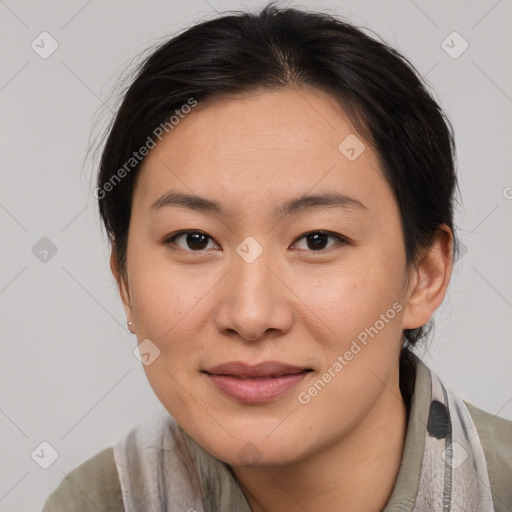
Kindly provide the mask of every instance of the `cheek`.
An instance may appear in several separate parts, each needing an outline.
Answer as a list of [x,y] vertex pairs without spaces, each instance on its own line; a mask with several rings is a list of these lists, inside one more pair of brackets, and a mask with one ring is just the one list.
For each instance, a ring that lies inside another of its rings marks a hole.
[[311,318],[309,329],[319,335],[333,349],[343,349],[345,344],[350,341],[366,328],[373,326],[386,311],[390,310],[386,320],[386,326],[393,324],[393,331],[398,326],[396,310],[392,306],[397,301],[401,301],[401,268],[399,264],[385,264],[383,258],[360,257],[351,261],[346,260],[330,269],[312,270],[301,274],[294,283],[294,291],[301,300],[301,321]]
[[190,383],[190,377],[197,369],[198,359],[202,352],[204,338],[202,334],[205,324],[205,310],[208,306],[206,292],[212,286],[208,282],[208,278],[202,279],[197,275],[193,275],[190,270],[171,269],[168,262],[157,262],[149,258],[145,261],[139,260],[131,269],[130,291],[132,295],[132,311],[137,330],[138,343],[148,339],[156,345],[160,355],[150,364],[143,366],[148,381],[155,393],[162,403],[175,418],[184,421],[191,415],[194,409],[194,401],[190,399],[189,390],[193,389]]
[[[399,294],[398,280],[391,269],[388,274],[379,270],[377,265],[367,269],[362,267],[356,271],[330,279],[329,285],[320,290],[310,291],[308,304],[329,327],[326,336],[317,340],[321,343],[316,347],[312,344],[311,349],[316,350],[321,347],[323,364],[318,370],[315,380],[298,389],[299,411],[323,425],[333,436],[341,430],[349,430],[369,411],[389,382],[397,365],[401,338],[401,319],[403,307]],[[310,325],[309,329],[313,335],[319,332]]]
[[191,328],[199,328],[200,324],[199,320],[209,299],[208,292],[215,283],[214,277],[210,271],[200,266],[180,267],[172,266],[164,257],[154,258],[141,256],[138,261],[133,265],[130,277],[130,290],[132,297],[132,310],[139,334],[158,340],[168,339],[178,333]]

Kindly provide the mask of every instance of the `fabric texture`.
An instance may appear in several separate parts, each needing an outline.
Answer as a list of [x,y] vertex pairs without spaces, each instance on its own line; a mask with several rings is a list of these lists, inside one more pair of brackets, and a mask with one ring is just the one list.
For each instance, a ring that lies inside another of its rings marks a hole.
[[[392,493],[383,512],[435,512],[439,511],[512,512],[512,422],[491,415],[469,404],[447,390],[439,379],[418,358],[415,387],[411,405],[401,465]],[[156,512],[161,511],[212,512],[225,511],[250,512],[249,506],[228,465],[210,455],[189,437],[166,412],[143,421],[113,447],[102,452],[70,473],[48,500],[42,512],[98,511]]]
[[124,507],[120,482],[115,464],[113,448],[106,448],[66,475],[58,487],[48,498],[44,506],[44,512],[124,512]]

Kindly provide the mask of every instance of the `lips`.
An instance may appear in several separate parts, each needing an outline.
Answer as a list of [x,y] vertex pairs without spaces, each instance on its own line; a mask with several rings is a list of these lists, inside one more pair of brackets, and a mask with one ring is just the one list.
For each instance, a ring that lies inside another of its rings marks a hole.
[[294,366],[274,361],[268,361],[255,365],[251,365],[241,362],[230,362],[219,365],[207,370],[206,373],[213,375],[223,375],[241,378],[241,379],[260,378],[274,378],[288,375],[292,375],[300,373],[304,371],[312,371],[305,367]]
[[204,372],[217,389],[236,401],[251,404],[260,404],[274,400],[284,395],[296,386],[313,370],[308,368],[290,365],[274,361],[269,361],[255,365],[250,365],[240,362],[230,362],[211,368]]

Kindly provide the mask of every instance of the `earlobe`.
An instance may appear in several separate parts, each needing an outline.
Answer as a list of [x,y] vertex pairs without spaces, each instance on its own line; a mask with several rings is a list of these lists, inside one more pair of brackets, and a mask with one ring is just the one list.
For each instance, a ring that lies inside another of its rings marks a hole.
[[129,330],[132,334],[136,334],[136,331],[134,330],[133,323],[132,321],[127,320],[127,326]]
[[453,265],[453,234],[448,226],[442,225],[439,229],[433,244],[412,271],[407,301],[403,318],[403,329],[414,329],[425,325],[431,318],[435,311],[441,304],[446,294],[450,279]]
[[116,252],[114,248],[111,254],[110,261],[110,265],[112,273],[117,282],[118,288],[125,312],[127,320],[127,324],[128,328],[132,334],[135,334],[135,330],[132,317],[131,305],[129,291],[126,279],[123,276],[118,267],[117,258]]

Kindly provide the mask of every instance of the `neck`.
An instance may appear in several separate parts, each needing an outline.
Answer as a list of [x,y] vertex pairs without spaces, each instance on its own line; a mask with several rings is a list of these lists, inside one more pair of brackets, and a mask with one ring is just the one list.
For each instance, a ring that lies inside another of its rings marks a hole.
[[379,512],[383,510],[393,489],[401,462],[406,428],[406,407],[399,393],[398,376],[384,389],[379,400],[355,430],[311,457],[285,466],[260,468],[235,467],[231,468],[253,512],[276,512],[284,510],[295,512],[312,510],[353,512],[363,510],[367,512]]

